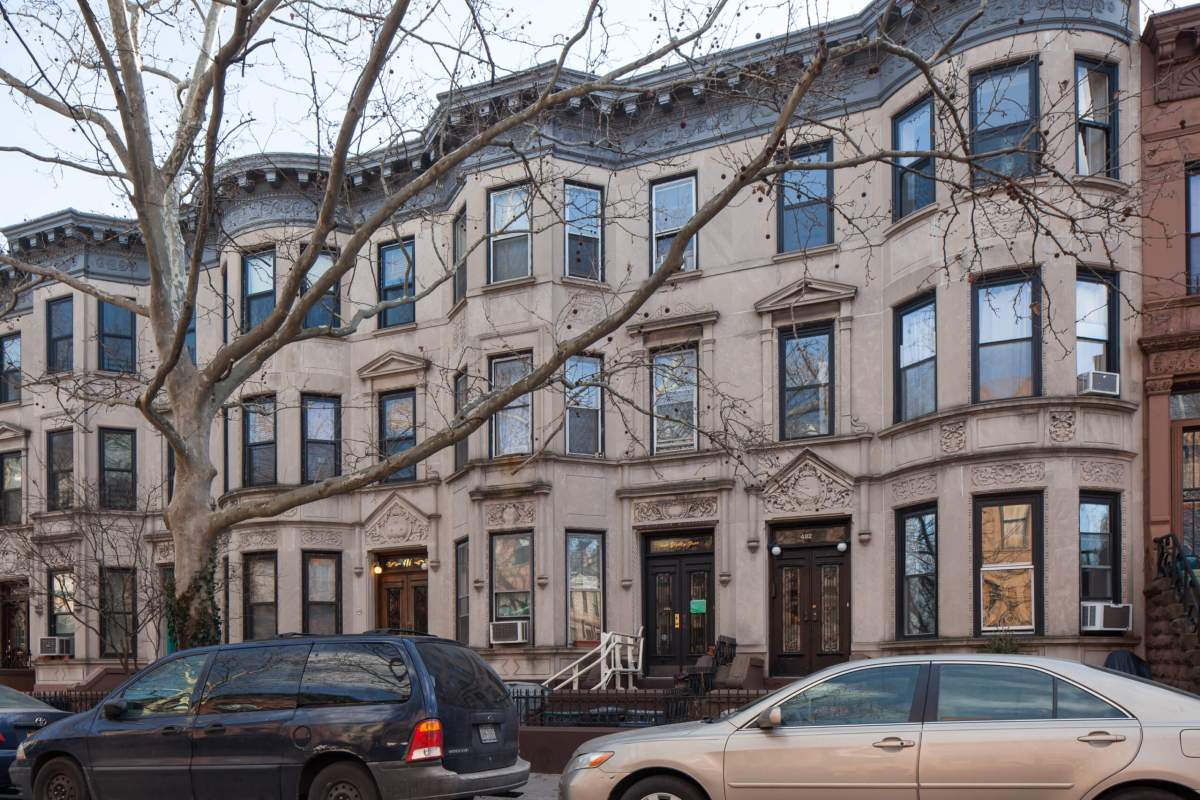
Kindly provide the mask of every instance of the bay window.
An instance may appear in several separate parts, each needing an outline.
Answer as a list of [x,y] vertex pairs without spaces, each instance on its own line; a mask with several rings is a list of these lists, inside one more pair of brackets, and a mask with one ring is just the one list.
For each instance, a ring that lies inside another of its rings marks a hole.
[[1078,376],[1093,371],[1118,372],[1119,352],[1117,302],[1115,286],[1116,275],[1100,275],[1089,271],[1079,274],[1076,281],[1076,372]]
[[1092,176],[1097,175],[1116,178],[1118,173],[1117,151],[1119,143],[1116,136],[1117,110],[1116,98],[1117,80],[1117,68],[1115,64],[1080,58],[1076,62],[1077,174]]
[[[532,394],[526,393],[515,398],[491,417],[491,456],[496,457],[532,453]],[[532,360],[529,354],[493,358],[490,363],[491,375],[491,390],[496,391],[512,385],[526,376],[532,368]]]
[[899,578],[897,605],[897,637],[937,636],[938,606],[937,516],[936,505],[897,511],[898,572]]
[[109,509],[133,510],[136,506],[136,431],[100,428],[99,433],[100,467],[100,507]]
[[243,559],[243,640],[248,641],[274,638],[277,633],[277,560],[275,552],[245,553]]
[[340,398],[320,395],[302,395],[301,402],[302,451],[301,476],[302,483],[314,483],[341,474],[340,444],[341,440],[341,419]]
[[277,482],[276,437],[276,419],[275,396],[270,395],[246,399],[243,403],[243,485],[248,487],[255,486],[273,485]]
[[895,311],[895,346],[894,417],[896,422],[913,420],[937,410],[937,346],[936,303],[933,295],[928,295]]
[[[934,160],[930,157],[906,156],[895,159],[893,166],[893,219],[898,220],[935,202]],[[928,151],[933,150],[934,110],[932,97],[927,97],[897,115],[893,120],[893,148],[899,151]]]
[[529,186],[523,185],[489,192],[489,283],[494,283],[531,276],[531,195]]
[[452,255],[454,266],[454,275],[452,285],[452,299],[455,304],[466,297],[467,287],[467,266],[465,262],[467,255],[467,219],[465,206],[456,216],[453,221],[452,232]]
[[532,615],[532,535],[528,531],[519,533],[492,534],[491,543],[492,621],[530,620]]
[[1041,628],[1042,539],[1041,497],[1037,495],[976,498],[975,503],[975,543],[977,630],[983,633],[1013,631],[1033,632]]
[[302,556],[303,563],[302,586],[303,618],[303,632],[313,635],[333,635],[342,633],[341,608],[341,554],[337,552],[319,552],[305,551]]
[[415,241],[411,238],[401,242],[382,246],[379,251],[380,268],[378,293],[380,302],[399,301],[409,297],[410,301],[381,311],[377,321],[380,328],[384,328],[413,323],[415,319],[415,303],[411,301],[415,294]]
[[1039,309],[1040,283],[1035,275],[997,278],[977,282],[974,287],[973,331],[974,339],[973,402],[1019,397],[1035,396],[1041,393],[1040,346],[1041,325]]
[[567,183],[565,187],[564,219],[565,223],[565,252],[564,275],[598,281],[603,280],[602,232],[603,228],[603,192],[599,188],[577,184]]
[[1019,63],[990,69],[971,75],[971,150],[974,155],[1004,150],[1013,151],[976,159],[973,179],[976,186],[1005,178],[1015,179],[1029,176],[1036,173],[1039,161],[1036,151],[1041,151],[1041,142],[1038,130],[1039,110],[1036,58]]
[[136,370],[135,317],[132,311],[99,300],[99,345],[98,362],[100,370],[116,372],[132,372]]
[[259,324],[271,313],[275,305],[275,250],[268,250],[262,252],[244,255],[242,261],[242,319],[244,332],[250,330]]
[[68,372],[73,369],[73,300],[71,296],[67,296],[48,301],[46,305],[47,321],[47,371],[51,373]]
[[463,539],[455,543],[455,639],[463,644],[469,644],[470,624],[470,615],[469,611],[470,593],[469,540]]
[[1120,509],[1118,496],[1106,493],[1081,493],[1079,504],[1080,565],[1080,600],[1120,603],[1119,571],[1120,555]]
[[[340,312],[340,303],[339,282],[335,282],[315,304],[311,306],[305,316],[304,328],[330,328],[337,325]],[[335,256],[331,253],[323,252],[318,255],[303,279],[303,292],[307,293],[329,270],[335,264]]]

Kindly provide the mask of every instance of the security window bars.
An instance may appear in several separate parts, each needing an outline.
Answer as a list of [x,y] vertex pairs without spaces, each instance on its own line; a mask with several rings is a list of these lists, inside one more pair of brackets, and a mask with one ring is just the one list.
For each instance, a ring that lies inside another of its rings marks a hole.
[[594,456],[603,453],[603,445],[601,387],[597,385],[601,377],[602,359],[597,356],[580,355],[569,358],[565,368],[566,378],[569,386],[566,390],[566,436],[567,452],[572,454]]
[[[340,312],[340,281],[334,283],[326,292],[306,313],[304,324],[306,328],[330,328],[338,324]],[[317,257],[305,276],[303,283],[303,290],[306,294],[325,275],[335,262],[334,254],[322,252]]]
[[935,411],[937,407],[937,340],[935,299],[931,294],[897,310],[895,318],[895,421],[900,422],[915,419]]
[[491,541],[492,615],[494,621],[530,620],[532,612],[532,538],[529,532],[493,535]]
[[103,509],[133,510],[136,506],[136,431],[100,428],[99,433],[100,467],[100,504]]
[[652,369],[652,447],[654,453],[667,453],[697,449],[698,395],[697,352],[694,347],[656,352],[653,356]]
[[455,267],[453,282],[453,302],[456,303],[465,298],[467,291],[467,266],[465,262],[467,254],[467,221],[466,210],[464,207],[453,220],[452,235],[452,255]]
[[[935,202],[934,160],[930,157],[905,156],[896,159],[893,165],[893,218],[898,220]],[[893,120],[893,145],[896,150],[904,152],[927,151],[933,150],[934,127],[933,100],[929,96],[897,115]]]
[[69,430],[48,432],[47,437],[47,510],[64,510],[73,506],[73,432]]
[[529,185],[522,185],[489,192],[489,283],[494,283],[531,276],[531,197]]
[[937,632],[938,607],[937,530],[937,507],[916,508],[897,512],[897,532],[900,585],[897,599],[898,617],[897,630],[900,637],[914,637],[935,636]]
[[0,337],[0,403],[17,402],[21,400],[22,369],[21,337],[19,333]]
[[780,437],[784,440],[831,434],[833,417],[833,332],[830,326],[811,329],[780,331]]
[[[778,190],[778,252],[791,252],[828,245],[833,242],[833,175],[830,169],[797,169],[784,172]],[[797,163],[818,164],[830,162],[832,155],[832,144],[826,143],[793,152],[790,160]]]
[[[380,440],[379,445],[381,459],[386,459],[413,447],[416,443],[415,402],[415,390],[406,390],[379,395],[379,422]],[[403,481],[416,479],[416,464],[396,470],[387,477],[386,481]]]
[[976,159],[973,177],[976,186],[1008,177],[1015,179],[1030,176],[1037,171],[1041,146],[1038,130],[1038,80],[1035,59],[1023,63],[990,69],[971,76],[971,151],[976,155],[1005,150],[1011,151]]
[[1077,166],[1079,175],[1117,177],[1118,167],[1116,155],[1117,105],[1116,101],[1117,69],[1115,64],[1082,59],[1076,60]]
[[303,596],[303,631],[312,635],[333,635],[342,633],[341,614],[341,554],[336,552],[303,552],[304,567],[302,592]]
[[0,524],[7,525],[16,525],[22,523],[23,454],[19,451],[0,454]]
[[73,370],[73,298],[69,296],[47,301],[47,368],[50,373],[67,372]]
[[271,250],[258,253],[244,255],[242,261],[242,314],[243,330],[250,330],[259,324],[271,313],[275,305],[275,252]]
[[277,561],[275,552],[244,554],[243,562],[243,640],[247,641],[273,638],[277,632]]
[[1040,317],[1038,304],[1035,299],[1040,293],[1040,284],[1036,278],[1018,277],[978,283],[973,287],[975,306],[973,315],[975,367],[973,371],[973,401],[977,402],[1040,395]]
[[603,195],[601,189],[567,182],[564,193],[565,247],[564,273],[568,276],[598,281],[603,280],[602,264]]
[[117,658],[128,658],[135,653],[136,638],[135,607],[135,571],[129,568],[102,567],[100,571],[100,648],[102,657]]
[[408,302],[383,310],[379,316],[379,328],[385,328],[414,323],[415,319],[415,303],[411,300],[415,295],[415,242],[412,238],[401,242],[382,246],[379,252],[380,259],[379,282],[379,299],[383,302],[402,301],[407,298]]
[[312,395],[302,395],[301,401],[302,409],[302,483],[314,483],[341,474],[340,442],[341,438],[340,397]]
[[116,372],[135,372],[136,360],[135,333],[136,325],[133,312],[100,300],[99,305],[99,324],[100,328],[98,361],[100,370]]
[[[686,176],[651,184],[652,272],[658,269],[672,246],[679,231],[695,213],[696,199],[696,176]],[[688,241],[683,256],[681,271],[695,270],[697,266],[696,241],[695,236]]]
[[[494,414],[491,421],[491,456],[495,457],[532,452],[532,394],[526,393],[515,398],[502,409]],[[491,390],[496,391],[512,385],[527,375],[532,368],[531,355],[523,355],[495,358],[491,362]]]
[[1079,506],[1080,565],[1080,599],[1086,601],[1120,602],[1119,579],[1119,543],[1120,521],[1119,501],[1117,496],[1109,494],[1081,494]]
[[271,485],[277,483],[276,431],[276,410],[275,397],[270,395],[245,399],[243,403],[243,485],[248,487]]
[[1118,372],[1119,341],[1117,337],[1117,325],[1115,287],[1116,276],[1103,276],[1090,273],[1079,274],[1076,283],[1076,344],[1077,376],[1093,371]]

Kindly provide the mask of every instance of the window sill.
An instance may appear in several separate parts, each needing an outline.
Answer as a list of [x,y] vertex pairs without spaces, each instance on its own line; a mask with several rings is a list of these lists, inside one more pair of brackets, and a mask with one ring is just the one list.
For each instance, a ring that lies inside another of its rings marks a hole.
[[481,293],[488,293],[504,291],[510,289],[531,286],[536,284],[536,278],[532,275],[522,277],[498,282],[486,284],[479,289]]
[[938,214],[941,210],[939,205],[935,202],[896,220],[889,226],[882,231],[883,238],[888,239],[929,218]]
[[700,279],[703,275],[703,270],[699,268],[691,270],[677,272],[666,279],[666,283],[673,283],[684,282],[695,279]]
[[793,250],[775,254],[771,257],[772,263],[784,263],[792,261],[804,260],[840,252],[840,243],[835,242],[828,244],[800,250]]
[[1099,175],[1076,175],[1071,179],[1076,187],[1090,188],[1120,194],[1127,194],[1131,188],[1129,184],[1121,180]]
[[467,302],[467,298],[464,296],[454,303],[445,316],[449,320],[455,316],[466,307]]
[[0,402],[0,410],[11,408],[15,408],[20,407],[22,403],[22,399],[18,399]]
[[595,280],[568,275],[565,275],[560,278],[562,284],[572,286],[602,291],[610,291],[610,287],[602,280]]
[[[418,323],[413,322],[381,328],[377,328],[371,335],[375,337],[381,337],[395,334],[411,332],[418,328]],[[344,338],[340,341],[346,341]]]

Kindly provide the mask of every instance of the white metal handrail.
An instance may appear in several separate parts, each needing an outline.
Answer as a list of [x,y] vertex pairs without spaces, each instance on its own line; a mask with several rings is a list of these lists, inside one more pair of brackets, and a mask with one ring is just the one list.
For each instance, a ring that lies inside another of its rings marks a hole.
[[[602,632],[599,644],[594,648],[543,682],[543,686],[553,691],[569,686],[577,691],[581,679],[598,666],[600,670],[600,679],[592,689],[604,689],[609,688],[628,689],[634,688],[634,679],[642,672],[643,646],[643,628],[634,635],[608,631]],[[622,675],[625,679],[623,686]]]

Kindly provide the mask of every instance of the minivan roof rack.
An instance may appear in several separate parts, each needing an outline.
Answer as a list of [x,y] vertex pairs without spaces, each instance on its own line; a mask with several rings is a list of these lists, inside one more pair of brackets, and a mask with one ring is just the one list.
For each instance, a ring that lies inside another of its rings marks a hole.
[[395,635],[412,636],[433,637],[429,633],[413,629],[392,627],[394,628],[378,628],[365,631],[360,635]]
[[312,634],[308,634],[301,632],[282,632],[284,633],[279,633],[274,637],[277,639],[304,638],[312,636]]

